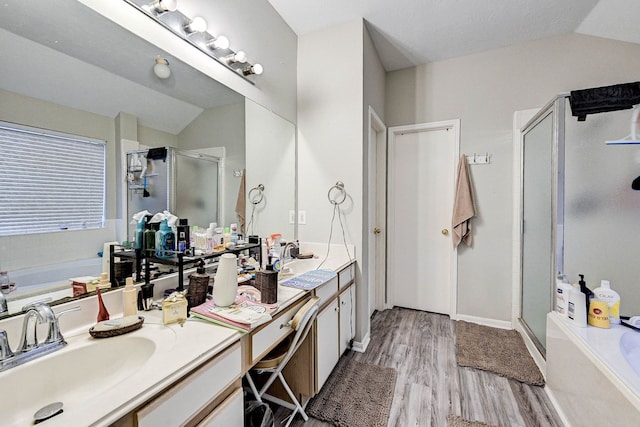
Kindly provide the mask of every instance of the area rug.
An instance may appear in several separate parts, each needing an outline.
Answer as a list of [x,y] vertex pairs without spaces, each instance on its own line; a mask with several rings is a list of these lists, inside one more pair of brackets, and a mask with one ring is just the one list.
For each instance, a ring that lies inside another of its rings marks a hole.
[[489,371],[504,377],[511,378],[530,385],[543,386],[545,382],[543,377],[535,362],[528,351],[522,338],[517,331],[500,329],[462,321],[456,321],[456,349],[458,365]]
[[357,362],[347,357],[342,357],[317,396],[312,399],[307,406],[306,411],[308,415],[320,420],[328,422],[341,427],[386,427],[387,425],[394,393],[397,374],[395,369]]
[[449,415],[447,419],[447,427],[495,427],[493,426],[482,422],[476,421],[472,421],[466,420],[461,417],[454,415]]

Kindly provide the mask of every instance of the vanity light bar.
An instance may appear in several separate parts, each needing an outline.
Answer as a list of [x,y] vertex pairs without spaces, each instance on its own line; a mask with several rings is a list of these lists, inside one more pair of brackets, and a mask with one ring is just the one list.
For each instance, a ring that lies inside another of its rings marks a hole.
[[260,75],[263,71],[262,65],[249,63],[245,51],[236,51],[230,48],[229,39],[223,35],[213,35],[207,32],[207,24],[204,18],[197,16],[193,18],[189,18],[177,9],[177,0],[123,0],[155,21],[207,55],[228,68],[252,84],[256,84],[247,76]]

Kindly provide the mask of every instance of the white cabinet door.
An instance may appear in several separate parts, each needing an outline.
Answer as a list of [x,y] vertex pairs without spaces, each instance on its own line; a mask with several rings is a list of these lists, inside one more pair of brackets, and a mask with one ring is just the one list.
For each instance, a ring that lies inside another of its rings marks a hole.
[[339,310],[337,298],[325,308],[317,317],[317,378],[318,380],[316,392],[319,392],[331,372],[337,363],[339,356],[339,341],[338,337],[339,317]]
[[355,295],[354,286],[350,286],[349,288],[341,293],[339,297],[340,329],[340,343],[339,354],[342,355],[349,346],[350,341],[355,335]]
[[244,405],[242,388],[239,388],[231,395],[200,423],[199,423],[197,427],[241,427],[244,423]]

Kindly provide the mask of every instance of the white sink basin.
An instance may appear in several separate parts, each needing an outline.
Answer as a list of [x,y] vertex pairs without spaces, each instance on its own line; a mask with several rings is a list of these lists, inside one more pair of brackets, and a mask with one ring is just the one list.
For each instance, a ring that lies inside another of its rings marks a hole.
[[[172,331],[155,327],[153,337],[135,333],[104,339],[92,339],[86,334],[68,339],[68,345],[62,349],[50,354],[0,373],[0,383],[2,387],[2,406],[10,411],[12,422],[21,425],[31,425],[34,413],[39,409],[54,402],[62,402],[64,409],[72,405],[81,405],[85,402],[100,400],[103,392],[126,379],[130,379],[156,353],[158,346],[158,339],[165,341],[162,346],[166,351],[166,340],[173,342],[175,338]],[[146,324],[141,331],[154,327]]]
[[640,376],[640,333],[633,331],[628,331],[623,334],[620,338],[620,347],[623,354],[625,358],[629,365],[633,368],[636,373]]

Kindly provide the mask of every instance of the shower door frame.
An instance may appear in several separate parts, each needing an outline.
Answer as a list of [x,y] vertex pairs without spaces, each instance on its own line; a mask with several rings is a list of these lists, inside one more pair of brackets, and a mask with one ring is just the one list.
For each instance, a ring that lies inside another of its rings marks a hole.
[[554,301],[555,279],[557,272],[563,270],[563,233],[564,211],[564,159],[566,94],[562,94],[555,97],[543,107],[520,129],[519,146],[520,150],[519,227],[519,257],[518,304],[517,320],[520,327],[544,358],[546,354],[546,348],[527,324],[522,316],[523,310],[523,282],[524,218],[524,135],[550,115],[552,116],[552,141],[551,154],[552,158],[551,173],[551,235],[550,260],[551,268],[548,274],[548,299],[550,310],[554,310]]

